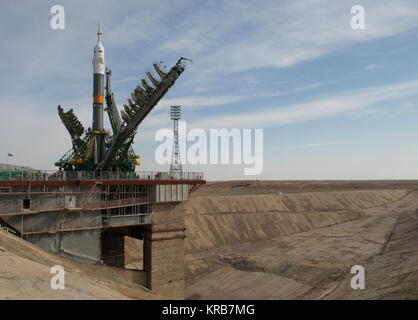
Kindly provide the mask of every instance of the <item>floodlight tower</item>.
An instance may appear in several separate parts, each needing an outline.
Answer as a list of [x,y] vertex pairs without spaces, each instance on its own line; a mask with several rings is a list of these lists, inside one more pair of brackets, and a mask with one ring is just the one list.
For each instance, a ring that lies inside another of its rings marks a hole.
[[173,121],[173,130],[174,134],[173,143],[172,155],[169,174],[171,176],[181,176],[182,172],[182,166],[180,160],[179,146],[178,135],[178,120],[180,119],[181,115],[181,111],[180,106],[171,106],[171,118]]

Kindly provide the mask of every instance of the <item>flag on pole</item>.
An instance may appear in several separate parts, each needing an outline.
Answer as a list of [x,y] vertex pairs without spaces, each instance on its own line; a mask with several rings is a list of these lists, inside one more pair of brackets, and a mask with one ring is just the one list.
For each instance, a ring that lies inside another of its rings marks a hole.
[[8,152],[8,157],[13,157],[13,154],[9,153]]

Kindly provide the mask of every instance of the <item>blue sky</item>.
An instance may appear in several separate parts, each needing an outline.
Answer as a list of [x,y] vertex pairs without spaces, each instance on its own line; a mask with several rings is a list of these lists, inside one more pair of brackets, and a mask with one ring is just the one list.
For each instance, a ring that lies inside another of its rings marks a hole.
[[[107,66],[113,70],[112,85],[117,104],[121,106],[154,62],[163,60],[169,68],[182,56],[193,59],[179,80],[139,128],[133,148],[142,158],[141,170],[165,170],[154,161],[154,152],[159,143],[154,141],[155,131],[170,126],[169,109],[170,104],[181,104],[188,128],[264,128],[264,170],[258,177],[244,176],[243,165],[228,165],[186,166],[187,171],[203,170],[209,179],[418,179],[418,59],[418,2],[412,0],[348,1],[133,1],[62,1],[28,1],[2,2],[0,13],[1,60],[0,69],[0,162],[6,162],[7,152],[14,153],[13,162],[42,169],[54,169],[53,163],[72,147],[69,137],[57,114],[57,105],[73,109],[86,128],[91,124],[92,105],[92,53],[95,45],[98,19],[102,20],[103,41]],[[66,30],[51,30],[50,25],[50,8],[57,3],[65,7]],[[365,9],[366,30],[354,30],[350,28],[351,6],[361,4]]]

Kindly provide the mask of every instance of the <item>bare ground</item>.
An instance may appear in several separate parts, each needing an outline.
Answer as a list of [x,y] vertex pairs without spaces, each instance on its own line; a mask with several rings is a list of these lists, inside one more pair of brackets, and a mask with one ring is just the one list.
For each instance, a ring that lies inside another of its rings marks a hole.
[[[51,299],[56,300],[71,299],[163,299],[163,297],[154,294],[145,288],[134,283],[124,275],[122,270],[101,265],[86,265],[77,263],[46,251],[30,243],[0,229],[0,299]],[[51,278],[55,275],[50,273],[51,266],[62,265],[65,271],[65,290],[52,290],[50,284]]]
[[[197,277],[190,272],[186,289],[187,299],[418,299],[418,198],[417,183],[412,181],[407,182],[359,182],[353,187],[352,183],[337,183],[334,189],[331,182],[290,183],[270,182],[223,182],[218,189],[215,182],[199,190],[192,197],[204,197],[229,194],[237,195],[248,194],[266,194],[285,190],[289,193],[296,192],[335,190],[375,190],[404,188],[408,190],[407,195],[396,200],[374,207],[364,208],[363,216],[353,220],[269,239],[224,245],[208,249],[206,253],[190,253],[191,256],[204,255],[206,264]],[[365,269],[366,278],[364,290],[353,290],[349,284],[353,275],[349,271],[353,265],[362,265]]]

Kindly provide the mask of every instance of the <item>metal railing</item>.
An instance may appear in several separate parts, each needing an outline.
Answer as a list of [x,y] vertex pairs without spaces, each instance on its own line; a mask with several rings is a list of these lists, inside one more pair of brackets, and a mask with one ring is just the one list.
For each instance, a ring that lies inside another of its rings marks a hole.
[[167,172],[137,171],[139,172],[118,172],[102,171],[100,174],[100,180],[204,180],[203,172],[184,172],[180,174],[169,175],[169,173]]
[[94,179],[103,180],[204,180],[203,172],[188,172],[178,173],[171,175],[167,172],[140,171],[134,172],[101,171],[98,175],[93,171],[47,171],[0,171],[0,181],[21,181],[25,180],[42,181],[57,181],[80,180],[96,180]]
[[4,230],[5,232],[10,233],[16,234],[17,233],[13,230],[7,227],[0,226],[0,229]]
[[131,198],[112,200],[95,201],[91,197],[91,202],[87,201],[88,202],[84,201],[84,204],[79,208],[84,209],[91,209],[96,210],[105,209],[118,208],[126,206],[131,206],[143,204],[150,203],[152,202],[150,198],[148,197],[142,197],[140,198]]
[[36,203],[31,204],[30,208],[24,209],[22,202],[17,202],[4,206],[0,206],[0,217],[4,215],[11,215],[26,214],[42,212],[53,212],[67,210],[91,210],[91,211],[132,206],[150,203],[153,201],[148,197],[134,198],[130,198],[114,200],[108,200],[98,201],[92,197],[82,198],[72,206],[65,202],[65,198],[63,197],[57,199],[53,205],[49,203]]

